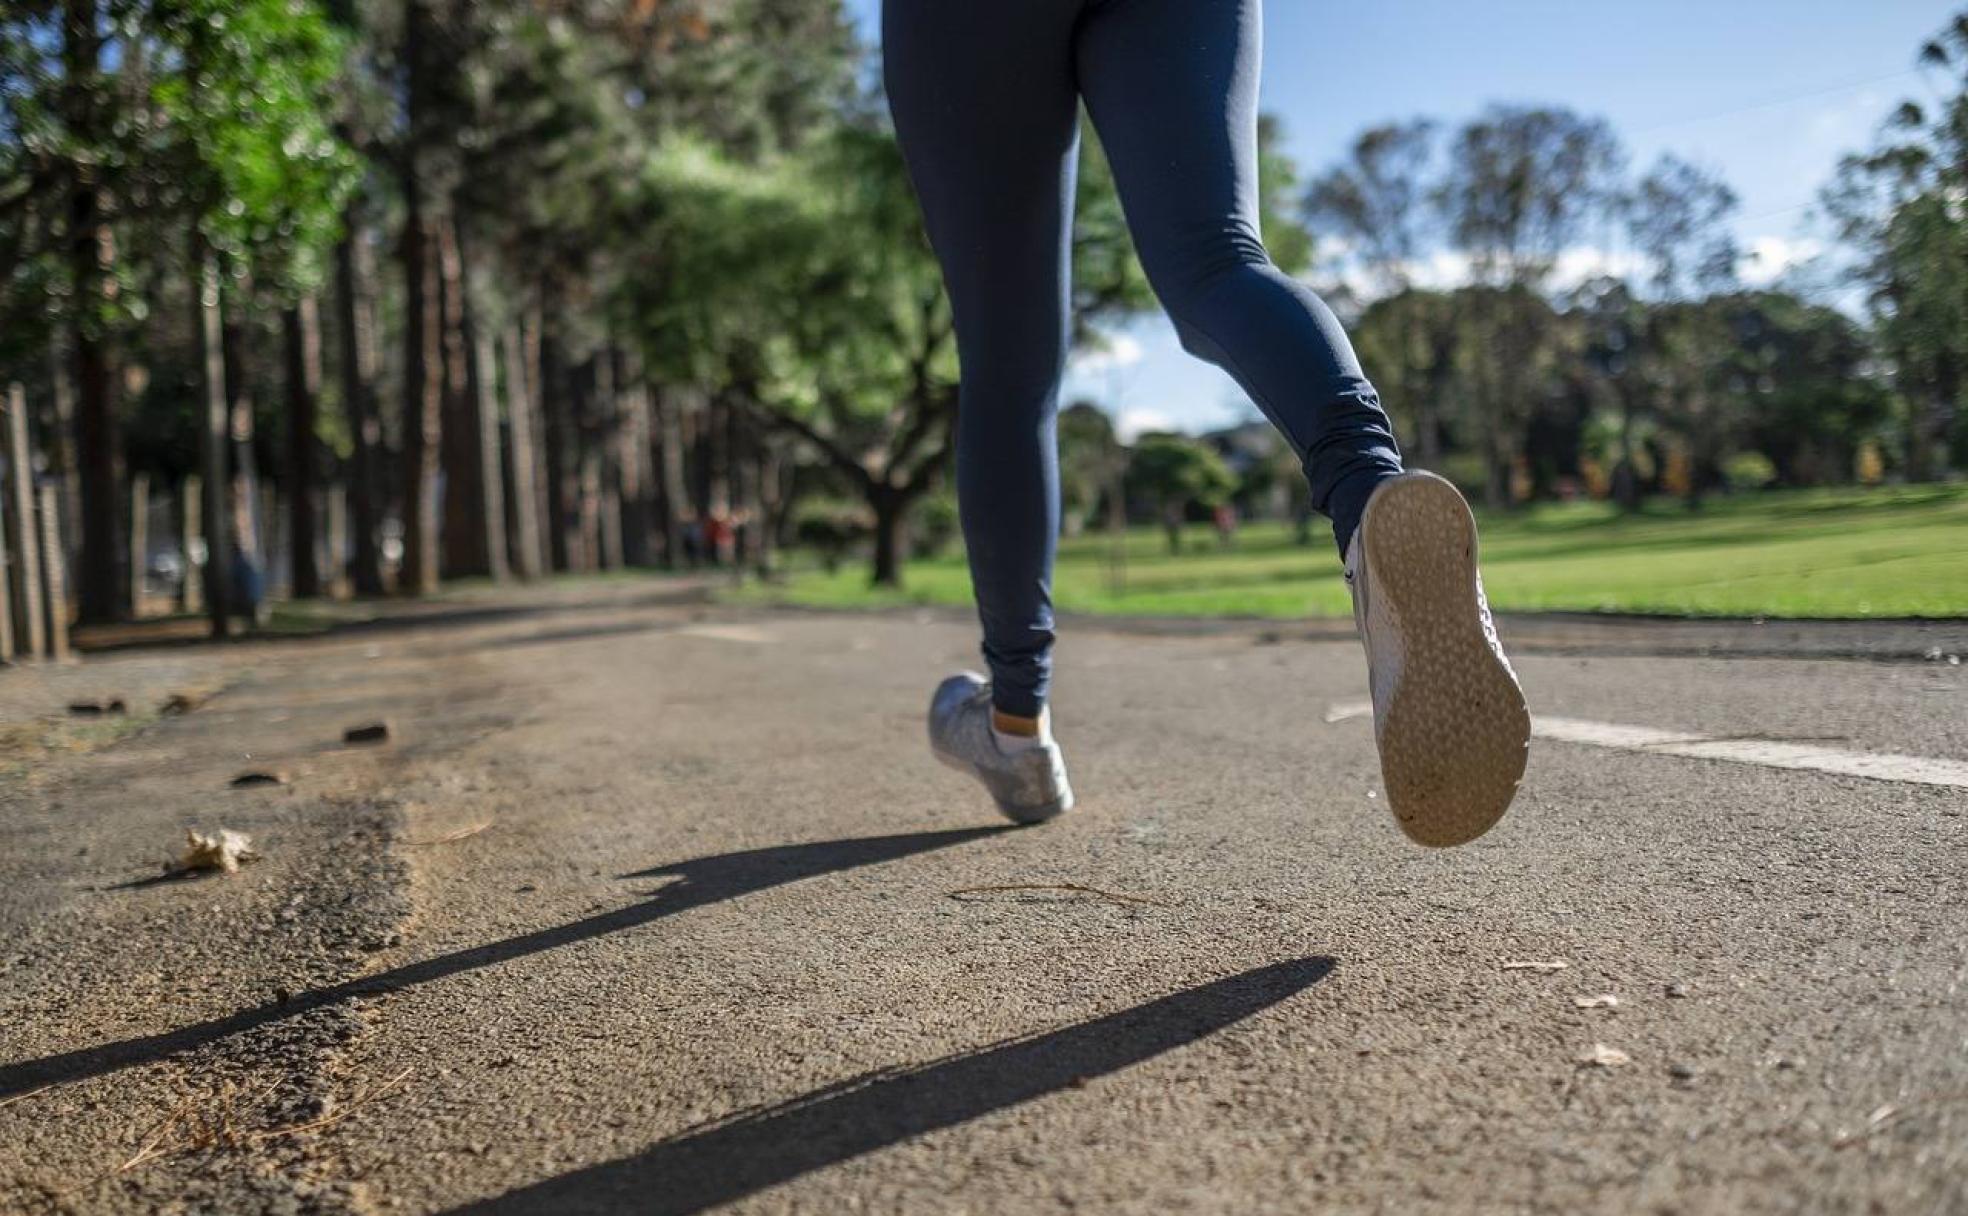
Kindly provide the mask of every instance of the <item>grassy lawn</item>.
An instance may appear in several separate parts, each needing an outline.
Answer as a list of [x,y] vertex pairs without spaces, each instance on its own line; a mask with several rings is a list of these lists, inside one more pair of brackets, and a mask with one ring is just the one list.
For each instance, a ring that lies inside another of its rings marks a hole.
[[[1494,607],[1509,611],[1553,610],[1775,617],[1968,617],[1968,486],[1776,492],[1714,500],[1693,513],[1678,503],[1659,503],[1627,516],[1602,503],[1553,504],[1482,520],[1485,581]],[[1233,549],[1221,549],[1206,526],[1190,529],[1181,555],[1170,556],[1160,530],[1138,529],[1126,536],[1124,568],[1116,575],[1116,544],[1104,533],[1064,540],[1055,581],[1055,603],[1064,611],[1145,615],[1231,615],[1279,617],[1350,614],[1350,600],[1323,520],[1312,547],[1296,545],[1287,526],[1264,522],[1243,527]],[[909,563],[901,592],[870,589],[865,562],[850,563],[834,575],[799,566],[783,586],[752,586],[732,594],[745,600],[834,607],[969,602],[969,581],[961,553]]]

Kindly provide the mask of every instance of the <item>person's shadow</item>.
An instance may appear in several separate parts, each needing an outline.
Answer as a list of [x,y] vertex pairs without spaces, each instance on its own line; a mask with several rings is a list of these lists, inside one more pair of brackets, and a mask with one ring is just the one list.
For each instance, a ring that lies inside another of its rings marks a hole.
[[1168,995],[1108,1016],[915,1066],[863,1075],[781,1103],[745,1111],[692,1129],[633,1156],[568,1172],[452,1211],[471,1214],[632,1212],[652,1216],[693,1214],[922,1134],[962,1123],[1119,1070],[1216,1032],[1290,997],[1323,979],[1335,965],[1329,958],[1313,957],[1265,966]]
[[644,925],[667,916],[807,878],[892,861],[1011,830],[1008,825],[848,839],[771,847],[696,859],[637,872],[623,878],[675,877],[648,900],[565,924],[437,956],[178,1029],[0,1066],[0,1100],[46,1086],[76,1081],[199,1048],[233,1035],[362,996],[386,993]]

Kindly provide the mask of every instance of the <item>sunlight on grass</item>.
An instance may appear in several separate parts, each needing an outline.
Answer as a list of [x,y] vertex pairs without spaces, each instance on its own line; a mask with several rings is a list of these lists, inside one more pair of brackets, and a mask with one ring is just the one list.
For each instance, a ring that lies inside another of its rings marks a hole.
[[[1506,611],[1571,611],[1771,617],[1968,617],[1968,486],[1925,487],[1779,492],[1711,502],[1699,511],[1663,502],[1628,516],[1603,503],[1553,504],[1482,520],[1485,579],[1493,606]],[[1298,545],[1286,525],[1260,522],[1243,528],[1233,549],[1221,549],[1207,527],[1191,528],[1181,555],[1169,555],[1159,530],[1136,529],[1120,544],[1098,533],[1062,541],[1054,598],[1063,611],[1162,616],[1203,615],[1281,617],[1350,615],[1350,600],[1328,530],[1316,528],[1312,546]],[[830,607],[969,603],[969,576],[959,553],[908,564],[902,591],[871,589],[865,564],[850,564],[833,574],[801,568],[783,586],[734,592],[741,599]]]

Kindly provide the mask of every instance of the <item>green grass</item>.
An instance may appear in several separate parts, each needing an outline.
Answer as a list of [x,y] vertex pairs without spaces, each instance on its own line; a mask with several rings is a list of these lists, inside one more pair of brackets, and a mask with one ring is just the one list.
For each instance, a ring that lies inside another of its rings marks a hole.
[[[1677,615],[1845,618],[1968,616],[1968,485],[1774,492],[1712,500],[1697,512],[1665,501],[1628,516],[1603,503],[1554,504],[1481,519],[1485,581],[1493,605],[1504,611],[1586,611]],[[1207,527],[1190,528],[1181,555],[1169,555],[1159,530],[1139,529],[1127,534],[1121,564],[1113,538],[1097,533],[1062,541],[1054,599],[1062,611],[1158,616],[1230,615],[1284,618],[1350,614],[1350,601],[1328,533],[1322,523],[1311,547],[1297,545],[1285,524],[1259,523],[1242,528],[1234,549],[1222,550]],[[782,585],[749,587],[731,594],[750,601],[836,607],[969,603],[969,581],[961,553],[909,563],[901,591],[872,589],[863,562],[832,573],[800,568]]]

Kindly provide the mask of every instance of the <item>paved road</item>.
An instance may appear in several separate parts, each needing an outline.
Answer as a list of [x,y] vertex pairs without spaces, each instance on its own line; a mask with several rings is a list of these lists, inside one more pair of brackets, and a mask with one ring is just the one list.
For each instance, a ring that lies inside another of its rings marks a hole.
[[[0,786],[0,1210],[831,1212],[1968,1211],[1968,787],[1880,780],[1660,751],[1540,740],[1517,808],[1478,845],[1434,853],[1407,844],[1378,805],[1370,723],[1342,712],[1365,691],[1355,646],[1243,628],[1162,638],[1080,627],[1063,650],[1057,715],[1083,806],[1058,825],[1005,831],[982,796],[925,756],[919,712],[936,675],[971,661],[969,631],[947,619],[724,612],[622,592],[392,623],[312,642],[107,658],[64,673],[0,675],[0,706],[14,716],[92,692],[147,704],[184,685],[224,689],[192,713],[58,743]],[[1968,668],[1939,663],[1658,657],[1625,633],[1614,655],[1575,640],[1519,662],[1535,711],[1555,719],[1801,749],[1968,762]],[[252,830],[267,858],[228,878],[145,883],[185,824]],[[341,727],[384,715],[395,734],[382,748],[341,748]],[[242,766],[282,770],[286,786],[227,790]]]

